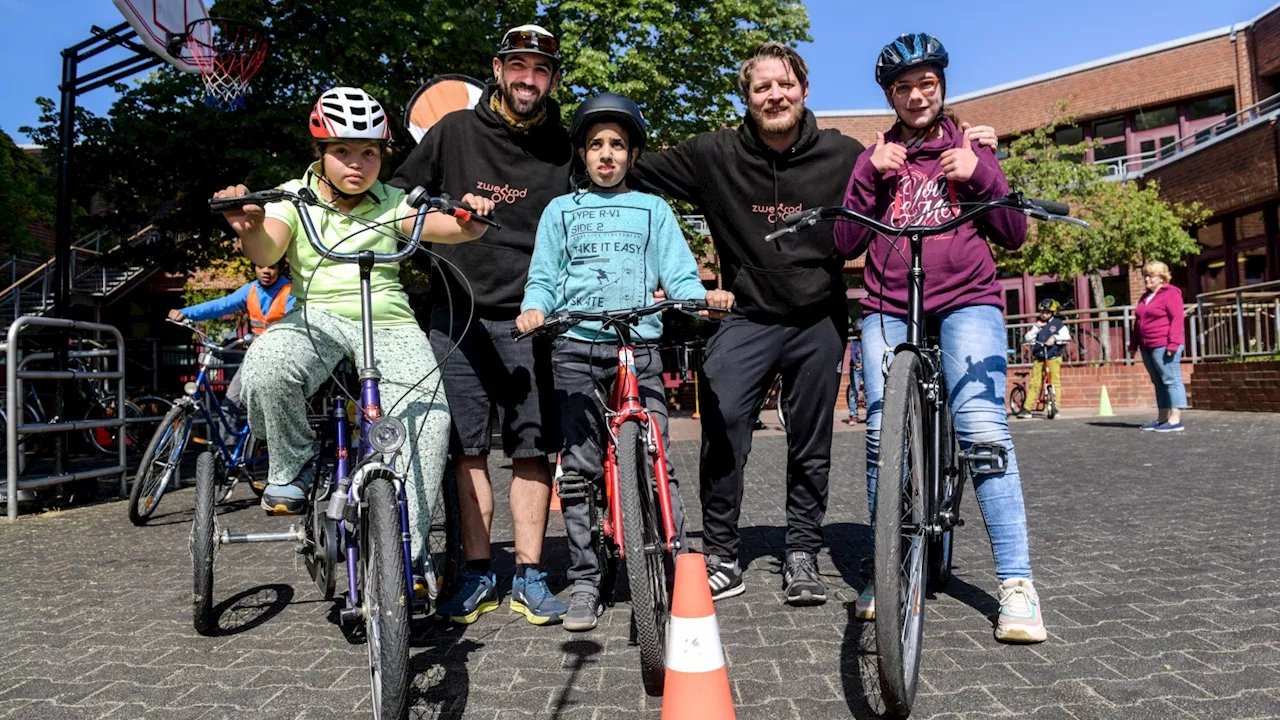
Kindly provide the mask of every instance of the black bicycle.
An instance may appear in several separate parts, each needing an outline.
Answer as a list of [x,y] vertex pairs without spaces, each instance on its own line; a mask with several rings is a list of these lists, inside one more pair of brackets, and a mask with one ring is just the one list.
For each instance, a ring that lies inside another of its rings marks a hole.
[[817,208],[786,216],[785,227],[765,237],[768,241],[812,226],[821,220],[840,219],[850,221],[889,238],[908,237],[910,258],[906,341],[895,348],[884,389],[879,480],[875,511],[875,629],[878,648],[878,674],[888,717],[908,717],[916,693],[922,648],[925,594],[943,589],[950,580],[954,528],[963,524],[959,516],[965,474],[993,474],[1003,472],[1007,462],[1006,448],[996,443],[976,443],[963,453],[956,439],[944,378],[937,324],[926,317],[924,310],[925,273],[922,266],[923,238],[949,232],[996,209],[1016,210],[1038,220],[1084,223],[1068,217],[1067,204],[1031,199],[1015,192],[1002,199],[973,204],[956,218],[937,226],[892,227],[842,207]]

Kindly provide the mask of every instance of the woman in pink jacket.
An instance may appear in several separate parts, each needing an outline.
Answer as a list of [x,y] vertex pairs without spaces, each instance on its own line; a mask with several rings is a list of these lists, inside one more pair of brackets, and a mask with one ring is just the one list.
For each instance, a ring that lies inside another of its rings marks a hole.
[[1169,432],[1181,432],[1185,428],[1180,421],[1182,408],[1187,407],[1187,397],[1181,374],[1180,365],[1184,349],[1184,304],[1181,291],[1169,284],[1171,278],[1168,266],[1163,262],[1151,261],[1142,268],[1147,291],[1137,303],[1135,325],[1129,348],[1131,354],[1140,349],[1145,366],[1154,384],[1159,412],[1157,421],[1141,426],[1142,431]]

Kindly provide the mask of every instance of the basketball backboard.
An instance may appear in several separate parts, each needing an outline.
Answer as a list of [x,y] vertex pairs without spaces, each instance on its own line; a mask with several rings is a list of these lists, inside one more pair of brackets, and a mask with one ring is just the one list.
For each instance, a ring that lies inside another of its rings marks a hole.
[[185,44],[177,46],[182,49],[175,55],[168,52],[172,36],[186,34],[188,25],[192,22],[209,16],[202,0],[112,0],[137,33],[140,40],[157,55],[183,72],[196,73],[200,70],[185,51]]

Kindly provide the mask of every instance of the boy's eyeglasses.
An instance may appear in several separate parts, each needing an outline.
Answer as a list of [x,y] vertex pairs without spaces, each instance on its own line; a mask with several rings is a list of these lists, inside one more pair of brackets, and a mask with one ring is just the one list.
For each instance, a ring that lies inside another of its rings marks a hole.
[[940,80],[935,78],[926,78],[916,83],[906,82],[898,82],[891,86],[891,91],[894,97],[901,99],[909,98],[914,90],[919,90],[924,97],[931,97],[935,95],[940,85]]
[[559,60],[559,44],[556,38],[549,35],[526,30],[514,30],[507,33],[503,39],[498,54],[500,55],[513,52],[528,51],[541,53]]

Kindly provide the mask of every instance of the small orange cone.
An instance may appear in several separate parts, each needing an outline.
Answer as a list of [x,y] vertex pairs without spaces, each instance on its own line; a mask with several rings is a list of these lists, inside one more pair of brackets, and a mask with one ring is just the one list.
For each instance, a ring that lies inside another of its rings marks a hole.
[[559,485],[559,480],[563,474],[560,455],[558,454],[554,473],[549,510],[552,512],[562,512],[561,502],[558,491]]
[[736,718],[715,612],[707,576],[704,556],[695,552],[677,556],[674,594],[667,634],[666,667],[662,720],[732,720]]

